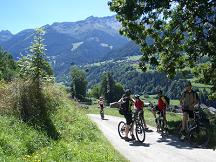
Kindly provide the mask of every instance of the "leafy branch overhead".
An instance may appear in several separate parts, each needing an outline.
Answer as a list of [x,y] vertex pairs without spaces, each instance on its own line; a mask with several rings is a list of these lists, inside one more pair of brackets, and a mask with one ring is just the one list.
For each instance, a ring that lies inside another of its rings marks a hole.
[[[146,68],[146,64],[150,63],[158,67],[158,70],[166,72],[169,77],[173,77],[178,71],[187,67],[194,67],[198,61],[199,62],[202,57],[207,56],[209,60],[208,72],[215,72],[216,70],[216,1],[210,0],[193,0],[189,1],[185,0],[180,1],[176,0],[171,1],[167,0],[160,1],[156,0],[113,0],[107,3],[109,4],[111,10],[117,13],[116,19],[121,22],[122,26],[120,33],[128,37],[141,46],[141,50],[143,54],[140,64],[140,66],[145,72]],[[205,76],[207,83],[214,85],[213,90],[216,91],[216,85],[215,81],[216,75],[211,76],[207,75]]]

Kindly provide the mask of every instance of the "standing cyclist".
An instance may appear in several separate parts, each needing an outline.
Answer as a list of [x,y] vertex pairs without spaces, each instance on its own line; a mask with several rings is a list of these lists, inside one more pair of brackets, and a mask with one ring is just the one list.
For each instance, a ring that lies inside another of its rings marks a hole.
[[159,99],[158,97],[158,102],[156,106],[152,108],[152,111],[155,118],[156,120],[156,111],[163,112],[163,118],[166,130],[167,128],[167,124],[166,113],[166,109],[168,106],[168,104],[164,96],[163,97],[163,93],[162,90],[160,90],[158,91],[158,95]]
[[131,107],[134,101],[131,96],[131,92],[128,88],[125,92],[125,93],[121,99],[120,100],[121,103],[124,103],[125,107],[124,106],[125,113],[124,111],[124,116],[126,120],[126,125],[125,134],[125,138],[124,136],[125,141],[130,141],[135,139],[134,134],[133,136],[133,132],[131,132],[131,138],[132,136],[131,140],[129,137],[128,139],[129,129],[132,123],[132,112]]
[[191,82],[187,82],[185,85],[185,89],[182,94],[182,96],[180,100],[180,104],[182,108],[183,113],[182,126],[182,135],[181,139],[183,139],[185,134],[186,134],[186,131],[188,127],[188,124],[189,118],[193,118],[194,116],[194,106],[199,103],[199,99],[197,94],[193,89],[192,91],[192,87]]

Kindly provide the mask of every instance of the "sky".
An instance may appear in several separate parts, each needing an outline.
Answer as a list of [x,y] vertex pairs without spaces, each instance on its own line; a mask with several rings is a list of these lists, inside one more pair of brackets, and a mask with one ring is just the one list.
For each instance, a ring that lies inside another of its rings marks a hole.
[[14,34],[15,34],[25,29],[32,29],[37,28],[43,26],[47,24],[51,24],[55,22],[73,22],[86,19],[87,17],[92,16],[101,17],[114,15],[115,13],[110,11],[107,5],[108,0],[0,0],[1,7],[0,12],[0,30],[8,30]]

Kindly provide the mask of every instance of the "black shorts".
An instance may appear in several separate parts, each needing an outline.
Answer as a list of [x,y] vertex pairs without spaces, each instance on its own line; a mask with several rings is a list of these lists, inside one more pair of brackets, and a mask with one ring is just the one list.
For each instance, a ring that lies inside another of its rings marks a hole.
[[194,112],[191,110],[186,109],[182,109],[182,111],[187,113],[189,116],[189,118],[194,118]]
[[126,120],[126,124],[129,125],[132,123],[132,113],[129,112],[124,115],[124,116]]

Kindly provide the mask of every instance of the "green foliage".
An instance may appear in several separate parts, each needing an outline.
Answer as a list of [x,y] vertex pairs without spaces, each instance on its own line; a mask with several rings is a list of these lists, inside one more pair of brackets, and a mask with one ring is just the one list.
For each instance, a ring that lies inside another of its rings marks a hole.
[[181,80],[182,76],[182,75],[178,74],[174,79],[168,79],[166,75],[164,73],[154,72],[148,72],[144,73],[138,72],[135,68],[131,67],[131,63],[119,62],[111,62],[113,63],[108,63],[104,65],[99,66],[89,67],[89,71],[87,77],[89,81],[89,87],[94,86],[92,85],[97,84],[101,81],[94,75],[100,76],[98,75],[102,75],[104,71],[108,71],[113,74],[112,75],[115,81],[121,83],[126,90],[127,88],[131,89],[133,93],[142,94],[156,94],[158,89],[162,89],[166,95],[170,97],[172,99],[179,99],[184,86],[185,80],[185,79]]
[[[0,119],[0,161],[12,161],[16,162],[27,161],[62,161],[66,162],[75,161],[90,161],[95,162],[102,161],[106,161],[110,162],[117,161],[121,162],[126,161],[110,144],[102,134],[94,123],[90,121],[88,117],[78,109],[78,105],[68,99],[68,95],[65,90],[64,87],[56,86],[49,84],[42,89],[46,100],[46,104],[51,109],[55,108],[55,111],[50,111],[51,119],[56,129],[60,134],[61,138],[54,140],[49,136],[45,130],[33,129],[35,128],[13,116],[10,116],[5,114],[1,114]],[[4,85],[5,89],[8,85]],[[1,103],[2,98],[0,98]]]
[[17,67],[16,63],[13,59],[11,55],[2,49],[0,47],[0,80],[11,81],[15,76]]
[[109,2],[110,10],[117,13],[116,18],[121,22],[122,26],[120,33],[130,38],[140,45],[143,56],[141,60],[140,66],[145,72],[146,68],[146,63],[152,64],[158,67],[158,70],[162,71],[168,74],[169,77],[174,77],[178,69],[183,69],[186,67],[194,67],[199,59],[204,56],[209,58],[210,63],[208,69],[203,75],[205,74],[206,82],[214,86],[213,91],[214,93],[216,91],[215,78],[216,78],[215,71],[216,59],[215,55],[216,48],[215,44],[216,40],[216,9],[215,11],[216,5],[215,1],[210,0],[193,0],[189,1],[185,0],[179,1],[173,1],[165,0],[161,1],[139,0],[113,0]]
[[101,92],[101,88],[99,84],[98,84],[94,86],[93,86],[90,92],[90,96],[98,99],[101,95],[100,92]]
[[103,73],[101,77],[101,86],[100,84],[101,89],[100,92],[101,90],[101,95],[103,95],[105,99],[108,104],[115,101],[119,100],[122,96],[124,92],[123,86],[119,83],[115,83],[115,81],[114,81],[111,73],[107,72],[108,73]]
[[24,57],[18,62],[20,78],[14,82],[14,87],[11,87],[12,91],[15,92],[13,99],[15,103],[13,109],[19,111],[15,111],[16,115],[17,115],[25,122],[30,124],[37,129],[46,131],[49,136],[54,139],[58,139],[58,133],[55,128],[50,118],[50,110],[49,101],[44,93],[43,89],[45,84],[53,80],[52,71],[51,67],[47,61],[46,62],[45,46],[43,43],[43,38],[44,32],[42,28],[36,30],[33,42],[29,50],[30,54]]
[[18,62],[19,71],[20,77],[29,80],[27,79],[31,79],[35,82],[39,82],[36,84],[42,84],[42,81],[47,80],[53,79],[53,73],[52,69],[50,65],[46,60],[47,60],[45,52],[45,46],[43,42],[44,41],[43,37],[45,33],[43,29],[41,28],[37,29],[36,28],[34,39],[31,46],[29,48],[29,53],[28,55],[21,58]]
[[72,96],[82,101],[83,100],[84,100],[86,96],[87,84],[86,75],[85,71],[82,70],[77,67],[73,66],[75,67],[72,67],[71,74],[72,82],[71,86],[71,90]]

